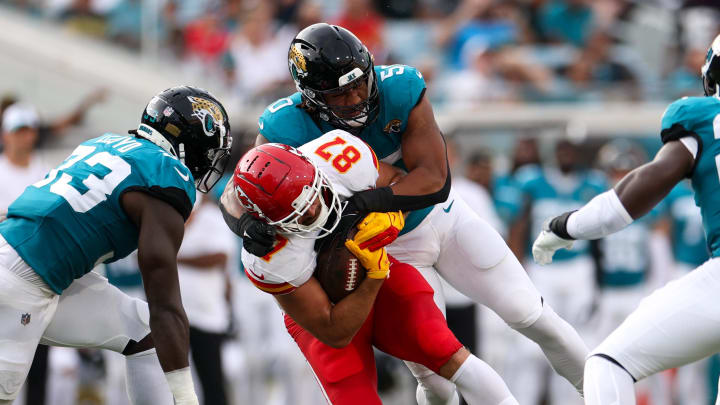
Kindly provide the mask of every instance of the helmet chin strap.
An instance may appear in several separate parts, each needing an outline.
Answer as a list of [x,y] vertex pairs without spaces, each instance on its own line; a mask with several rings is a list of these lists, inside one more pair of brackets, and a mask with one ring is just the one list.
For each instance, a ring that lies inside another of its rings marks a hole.
[[[137,135],[148,140],[153,143],[157,145],[171,155],[184,161],[184,156],[178,156],[178,155],[170,141],[169,141],[161,134],[156,130],[149,126],[144,124],[140,124],[137,131]],[[184,149],[181,154],[184,155]]]

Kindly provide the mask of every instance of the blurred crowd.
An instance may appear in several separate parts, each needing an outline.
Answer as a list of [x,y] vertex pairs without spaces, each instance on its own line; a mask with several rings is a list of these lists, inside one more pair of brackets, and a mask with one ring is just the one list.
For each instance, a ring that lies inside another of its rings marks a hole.
[[[137,53],[157,48],[158,57],[175,60],[180,69],[215,78],[233,91],[241,102],[263,106],[293,90],[287,67],[287,49],[292,37],[303,27],[322,20],[337,23],[355,32],[374,54],[376,64],[404,63],[419,66],[428,82],[428,94],[436,105],[451,107],[475,106],[486,102],[581,102],[646,100],[664,101],[701,92],[699,73],[709,42],[720,29],[720,3],[716,0],[175,0],[0,0],[0,4],[10,5],[85,35],[110,41]],[[707,259],[702,224],[688,185],[680,184],[657,209],[619,234],[593,244],[579,243],[550,269],[537,270],[527,252],[545,217],[582,205],[631,169],[647,161],[659,146],[659,140],[552,141],[530,130],[513,138],[512,151],[500,154],[497,143],[484,142],[486,149],[467,148],[468,133],[452,137],[448,143],[454,186],[479,215],[500,230],[544,296],[561,316],[570,321],[592,347],[616,327],[647,293]],[[191,326],[193,364],[205,404],[316,404],[324,402],[308,366],[285,330],[275,300],[251,286],[243,274],[238,257],[240,241],[226,229],[215,206],[217,195],[200,198],[188,226],[179,258],[181,291]],[[578,401],[571,387],[555,380],[539,350],[519,337],[489,312],[450,290],[448,296],[448,318],[460,340],[498,370],[522,405],[573,404]],[[49,353],[39,350],[26,397],[16,401],[16,405],[125,405],[123,360],[114,354],[53,348]],[[85,113],[106,96],[100,88],[62,116],[44,120],[26,99],[7,95],[0,104],[0,172],[7,181],[0,193],[0,218],[24,187],[43,177],[48,168],[38,147],[61,137],[81,122]],[[713,358],[696,365],[662,374],[638,385],[639,397],[648,405],[702,405],[714,403],[720,360]],[[386,404],[407,404],[414,400],[414,382],[402,365],[386,359],[379,361],[380,386]],[[112,283],[130,294],[142,297],[142,284],[134,257],[101,269]]]
[[154,53],[157,58],[177,60],[179,68],[204,77],[213,77],[220,84],[233,89],[238,98],[248,104],[265,105],[293,90],[287,71],[286,51],[291,38],[302,28],[323,20],[351,29],[372,50],[376,64],[402,63],[418,66],[429,83],[434,104],[471,105],[486,102],[584,102],[616,100],[667,100],[701,92],[697,79],[708,45],[720,22],[720,2],[709,0],[305,0],[0,0],[4,3],[54,21],[72,31],[114,42],[135,51]]

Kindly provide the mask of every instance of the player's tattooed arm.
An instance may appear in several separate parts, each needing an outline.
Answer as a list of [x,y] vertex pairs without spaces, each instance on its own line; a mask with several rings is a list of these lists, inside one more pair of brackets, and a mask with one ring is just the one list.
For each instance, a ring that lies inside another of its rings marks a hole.
[[245,211],[244,207],[239,203],[235,194],[233,181],[228,181],[220,198],[220,204],[227,213],[232,216],[239,219]]
[[348,345],[357,332],[361,328],[373,307],[375,299],[383,281],[368,277],[364,279],[357,289],[334,305],[330,301],[317,279],[311,277],[308,281],[289,294],[274,296],[284,311],[299,325],[308,331],[325,344],[335,348],[340,348]]
[[166,372],[182,369],[188,367],[189,333],[189,324],[181,300],[178,278],[176,257],[184,235],[184,220],[180,213],[167,203],[138,191],[124,193],[121,202],[126,213],[139,229],[138,246],[138,261],[149,306],[151,333],[162,368]]

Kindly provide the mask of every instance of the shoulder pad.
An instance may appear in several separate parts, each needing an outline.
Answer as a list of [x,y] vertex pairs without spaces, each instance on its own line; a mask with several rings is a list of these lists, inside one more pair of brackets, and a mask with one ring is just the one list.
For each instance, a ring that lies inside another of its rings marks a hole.
[[143,141],[143,148],[136,149],[123,156],[132,163],[133,171],[142,179],[140,183],[129,187],[127,191],[134,189],[143,191],[158,199],[162,200],[176,208],[186,220],[196,200],[196,193],[194,179],[189,169],[176,158],[148,141],[146,145]]
[[382,65],[375,68],[379,88],[383,99],[383,103],[391,108],[402,108],[411,109],[415,107],[420,100],[426,88],[426,84],[422,75],[416,68],[406,65]]
[[357,192],[369,189],[375,186],[378,176],[378,160],[373,150],[360,138],[342,130],[333,130],[301,146],[299,150],[311,159],[321,171],[325,174],[335,190],[343,198],[348,198]]
[[304,239],[291,236],[286,237],[278,234],[274,250],[264,257],[256,257],[243,249],[241,259],[247,276],[256,287],[271,294],[286,294],[303,284],[311,277],[315,267],[316,259],[316,254],[313,248],[314,239]]
[[686,136],[696,136],[694,130],[695,124],[702,120],[707,111],[708,106],[717,102],[717,99],[710,97],[684,97],[670,104],[663,114],[661,126],[661,139],[663,143],[676,140]]
[[302,102],[300,93],[296,93],[288,97],[282,98],[270,104],[264,111],[258,120],[259,132],[264,137],[270,142],[282,143],[297,147],[304,142],[304,133],[299,131],[305,127],[304,119],[303,115],[308,113],[296,107]]

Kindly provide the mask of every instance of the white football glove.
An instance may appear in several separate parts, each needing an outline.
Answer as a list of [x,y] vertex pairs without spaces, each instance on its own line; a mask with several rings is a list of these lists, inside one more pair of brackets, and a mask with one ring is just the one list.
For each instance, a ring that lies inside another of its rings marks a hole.
[[532,247],[532,252],[535,262],[541,265],[546,265],[552,263],[552,259],[555,252],[560,249],[570,249],[575,241],[562,238],[557,235],[545,226],[543,230],[536,239]]

